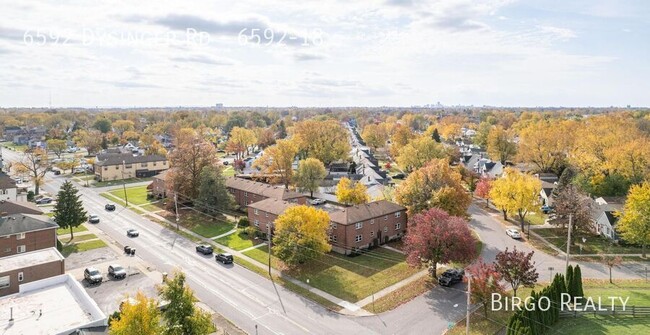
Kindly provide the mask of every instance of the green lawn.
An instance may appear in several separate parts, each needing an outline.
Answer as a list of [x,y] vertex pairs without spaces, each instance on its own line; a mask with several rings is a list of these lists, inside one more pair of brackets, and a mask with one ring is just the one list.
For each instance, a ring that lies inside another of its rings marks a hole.
[[[141,205],[147,204],[150,202],[147,196],[147,185],[142,185],[142,186],[126,188],[126,198],[130,204]],[[117,189],[109,192],[110,194],[119,198],[125,201],[125,196],[124,189]]]
[[231,234],[220,238],[215,240],[217,243],[228,246],[230,248],[239,251],[253,246],[257,244],[262,243],[262,239],[254,240],[250,239],[248,235],[244,233],[244,229],[239,229],[237,233]]
[[12,142],[9,141],[5,142],[1,142],[0,145],[1,146],[11,149],[15,151],[23,151],[28,148],[27,147],[26,145],[17,145]]
[[[81,235],[75,235],[73,240],[71,242],[76,243],[92,239],[96,239],[97,237],[96,235],[92,234],[85,234]],[[69,234],[67,235],[62,235],[59,239],[63,244],[70,243],[70,236]]]
[[531,213],[526,216],[526,221],[530,223],[532,225],[542,225],[544,224],[547,217],[548,216],[542,213]]
[[[355,302],[369,296],[373,293],[415,274],[419,270],[410,267],[406,264],[404,255],[384,248],[376,248],[365,254],[354,257],[349,257],[332,252],[322,256],[320,259],[311,261],[295,269],[288,270],[287,274],[306,283],[309,279],[309,285],[322,290],[347,301]],[[268,264],[268,247],[264,246],[245,252],[246,255],[265,264]],[[279,268],[279,261],[273,257],[272,266]]]
[[234,228],[234,224],[216,222],[214,223],[199,224],[190,229],[194,232],[202,236],[207,237],[213,237],[218,236],[227,232]]
[[[58,228],[57,231],[57,235],[61,235],[70,234],[70,229],[68,228]],[[73,229],[73,233],[81,232],[89,230],[83,225],[79,225],[81,226],[75,227]]]
[[224,177],[228,177],[233,176],[235,175],[235,171],[233,167],[232,166],[228,166],[223,170],[222,174]]
[[[605,253],[626,254],[641,254],[641,248],[632,246],[621,246],[613,243],[608,239],[598,236],[588,234],[579,233],[571,235],[574,243],[571,247],[571,254],[601,254]],[[543,237],[549,242],[562,250],[566,250],[567,230],[560,228],[545,228],[543,229],[535,229],[534,232]],[[586,239],[585,243],[581,242],[583,237]],[[582,245],[582,250],[580,249],[580,245]]]
[[162,201],[159,201],[159,202],[151,204],[142,205],[141,208],[143,208],[145,210],[152,212],[156,212],[165,209]]
[[62,255],[65,257],[73,253],[86,251],[94,249],[102,248],[108,246],[101,240],[94,240],[92,241],[79,243],[77,244],[71,244],[63,247]]
[[[220,235],[233,229],[235,224],[223,218],[214,218],[190,209],[183,209],[179,211],[180,218],[179,224],[184,227],[204,237],[211,238]],[[175,223],[175,213],[167,212],[162,214],[165,218]]]
[[134,183],[150,181],[153,179],[151,178],[128,178],[123,180],[105,181],[97,182],[92,185],[94,187],[119,186],[118,185]]
[[101,193],[100,195],[105,198],[109,200],[109,202],[115,203],[115,204],[120,206],[125,207],[125,202],[120,199],[122,198],[117,198],[107,193]]

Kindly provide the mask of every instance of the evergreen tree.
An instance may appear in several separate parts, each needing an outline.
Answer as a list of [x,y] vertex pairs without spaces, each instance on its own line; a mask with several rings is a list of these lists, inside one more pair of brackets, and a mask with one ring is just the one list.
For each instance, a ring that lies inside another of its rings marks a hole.
[[185,275],[181,272],[177,272],[172,279],[167,280],[164,286],[160,288],[161,297],[170,303],[163,313],[166,326],[164,332],[167,335],[200,335],[212,333],[216,330],[209,314],[195,307],[194,302],[197,300],[192,291],[186,283]]
[[108,142],[106,136],[103,136],[102,139],[101,145],[102,149],[108,149]]
[[565,282],[566,288],[566,293],[567,293],[572,297],[574,296],[573,277],[574,273],[573,268],[570,264],[566,270],[566,278]]
[[209,165],[202,168],[199,177],[199,192],[197,200],[197,206],[207,213],[218,214],[222,211],[231,209],[234,205],[234,198],[230,192],[228,192],[225,182],[225,179],[222,174],[221,168]]
[[583,297],[584,293],[582,285],[581,273],[581,269],[579,265],[577,265],[574,269],[573,282],[574,280],[574,293],[576,297]]
[[432,133],[432,139],[438,143],[441,143],[441,140],[440,135],[437,128],[435,128]]
[[74,187],[70,181],[65,181],[57,195],[58,199],[53,212],[55,222],[62,228],[69,228],[70,230],[71,239],[73,239],[73,229],[87,221],[87,213],[84,209],[83,204],[78,193],[78,190]]

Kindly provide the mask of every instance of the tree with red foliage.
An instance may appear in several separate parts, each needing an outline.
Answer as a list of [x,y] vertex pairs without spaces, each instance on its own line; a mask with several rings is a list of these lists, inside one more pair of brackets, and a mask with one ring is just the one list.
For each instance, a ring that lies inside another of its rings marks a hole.
[[233,162],[233,167],[235,171],[242,172],[246,166],[246,164],[244,160],[240,159],[235,159]]
[[477,241],[472,232],[467,221],[461,217],[453,216],[438,208],[433,208],[412,216],[409,220],[407,233],[405,237],[405,251],[407,255],[407,263],[413,267],[428,266],[431,275],[437,279],[436,271],[438,263],[461,262],[468,262],[474,259],[478,254]]
[[511,285],[515,297],[518,288],[521,284],[525,287],[534,287],[535,284],[539,276],[535,267],[535,262],[531,260],[534,253],[534,250],[527,254],[522,251],[517,251],[515,246],[511,252],[507,248],[503,251],[498,253],[494,263],[496,271],[500,273],[503,279]]
[[490,195],[490,191],[492,186],[491,181],[489,178],[482,177],[479,181],[476,186],[475,193],[475,195],[481,198],[486,200],[486,208],[489,207]]
[[484,263],[482,259],[477,260],[479,261],[466,268],[467,280],[471,282],[471,299],[473,303],[480,303],[482,304],[485,316],[487,319],[488,305],[492,298],[492,293],[498,293],[503,295],[505,291],[504,287],[500,284],[501,277],[500,273],[496,271],[494,264]]

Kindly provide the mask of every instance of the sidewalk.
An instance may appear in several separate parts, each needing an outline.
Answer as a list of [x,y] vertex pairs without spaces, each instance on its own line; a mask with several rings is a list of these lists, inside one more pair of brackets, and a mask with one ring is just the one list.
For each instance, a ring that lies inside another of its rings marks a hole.
[[428,269],[424,269],[405,279],[392,285],[385,288],[377,292],[376,293],[356,302],[356,305],[363,306],[367,305],[373,301],[381,298],[400,288],[401,288],[411,283],[424,276],[429,275]]

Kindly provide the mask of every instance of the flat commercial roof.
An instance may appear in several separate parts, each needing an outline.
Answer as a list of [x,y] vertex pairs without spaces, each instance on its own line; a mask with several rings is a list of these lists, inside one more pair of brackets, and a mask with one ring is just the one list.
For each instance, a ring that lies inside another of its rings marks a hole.
[[59,253],[57,249],[52,247],[52,248],[43,249],[14,255],[6,257],[0,258],[0,273],[3,273],[28,267],[41,264],[49,263],[55,261],[60,261],[65,258]]
[[[5,335],[16,334],[69,334],[78,329],[107,325],[107,317],[77,281],[70,274],[65,274],[21,285],[20,292],[0,299],[0,327]],[[13,321],[9,320],[13,316]]]

